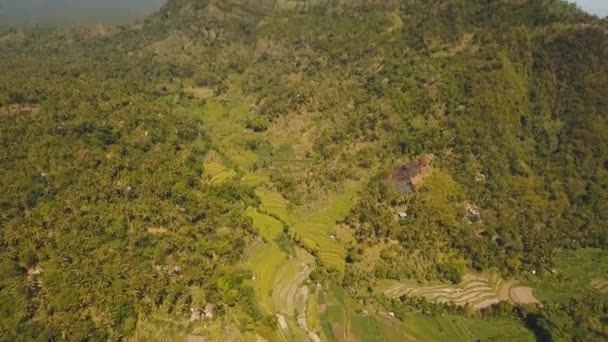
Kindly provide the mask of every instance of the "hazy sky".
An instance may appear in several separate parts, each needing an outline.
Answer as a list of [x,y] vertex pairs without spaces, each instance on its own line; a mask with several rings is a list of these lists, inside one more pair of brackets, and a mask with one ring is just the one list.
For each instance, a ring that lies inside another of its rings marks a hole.
[[[69,24],[100,21],[114,23],[124,23],[147,15],[160,7],[167,0],[0,0],[0,27],[7,25],[24,24]],[[608,0],[567,0],[577,4],[581,8],[590,13],[603,17],[608,16]]]
[[116,23],[123,23],[148,14],[160,8],[166,0],[0,0],[0,25],[25,24],[68,24],[97,21]]
[[608,0],[569,0],[575,3],[581,8],[591,13],[599,16],[604,17],[608,16]]

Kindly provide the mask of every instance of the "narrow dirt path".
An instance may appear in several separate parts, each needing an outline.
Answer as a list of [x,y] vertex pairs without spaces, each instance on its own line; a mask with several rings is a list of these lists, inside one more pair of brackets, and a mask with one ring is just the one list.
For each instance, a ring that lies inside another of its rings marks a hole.
[[306,332],[311,341],[316,342],[322,342],[319,336],[316,332],[309,330],[307,323],[307,311],[306,311],[309,293],[309,289],[308,286],[302,286],[299,290],[297,296],[297,321],[300,328]]

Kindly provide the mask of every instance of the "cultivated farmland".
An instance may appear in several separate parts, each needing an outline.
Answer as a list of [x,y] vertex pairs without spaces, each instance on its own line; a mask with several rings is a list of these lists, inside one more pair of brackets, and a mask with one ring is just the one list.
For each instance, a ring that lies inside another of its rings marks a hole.
[[479,341],[535,341],[534,335],[522,326],[517,321],[501,320],[492,320],[470,319],[460,316],[451,315],[441,316],[428,316],[416,313],[406,315],[403,319],[403,325],[406,331],[412,340],[423,341],[448,341],[452,342]]
[[608,254],[605,250],[588,248],[576,251],[566,250],[559,251],[556,256],[554,265],[551,273],[543,277],[536,280],[534,284],[539,298],[545,301],[553,301],[565,303],[575,296],[584,295],[590,291],[601,291],[606,288],[601,284],[605,284],[605,279],[608,279]]
[[390,281],[381,283],[380,287],[384,295],[390,298],[398,298],[402,296],[415,297],[422,297],[432,302],[441,303],[449,303],[463,306],[470,305],[476,309],[480,309],[488,307],[501,301],[501,300],[510,301],[516,304],[530,304],[539,302],[534,296],[531,288],[523,286],[518,286],[516,281],[504,281],[498,276],[494,274],[489,275],[481,274],[468,274],[463,277],[462,283],[457,285],[446,284],[437,282],[426,285],[421,285],[414,281],[410,281],[394,282]]
[[207,177],[207,181],[211,184],[218,185],[216,184],[221,184],[237,175],[236,172],[232,170],[227,168],[219,162],[209,162],[205,163],[204,167]]
[[342,192],[332,197],[322,208],[317,211],[303,211],[298,217],[297,221],[292,226],[293,230],[302,240],[305,245],[313,249],[317,249],[319,258],[327,267],[335,269],[342,273],[344,272],[345,264],[345,251],[343,247],[336,239],[334,231],[337,221],[342,220],[354,204],[354,201],[358,187],[355,185],[351,185]]

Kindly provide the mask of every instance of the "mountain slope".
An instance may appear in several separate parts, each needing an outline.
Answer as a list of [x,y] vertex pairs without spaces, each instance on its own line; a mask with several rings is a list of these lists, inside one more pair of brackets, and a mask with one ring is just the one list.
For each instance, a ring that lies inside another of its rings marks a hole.
[[[328,340],[463,339],[523,339],[553,337],[606,338],[606,330],[598,326],[607,300],[589,284],[568,303],[545,302],[543,307],[514,308],[505,303],[478,311],[461,306],[429,302],[415,297],[385,298],[377,288],[388,280],[451,288],[448,283],[499,273],[510,284],[556,281],[554,254],[594,247],[604,254],[608,243],[608,121],[608,24],[560,1],[373,1],[173,0],[143,22],[121,27],[86,27],[63,30],[13,30],[0,35],[0,256],[0,330],[4,339],[178,339],[190,334],[217,340],[286,340],[315,339]],[[398,193],[385,178],[396,168],[422,158],[429,168],[413,177],[410,193]],[[594,299],[596,306],[580,305],[582,296]]]

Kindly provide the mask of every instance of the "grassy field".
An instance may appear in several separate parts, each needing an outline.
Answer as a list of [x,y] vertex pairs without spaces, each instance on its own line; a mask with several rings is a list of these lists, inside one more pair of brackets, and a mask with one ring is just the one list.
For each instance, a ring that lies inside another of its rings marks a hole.
[[577,295],[582,295],[589,291],[598,291],[592,287],[592,281],[598,279],[608,279],[608,251],[597,249],[583,249],[576,251],[559,251],[554,260],[554,273],[538,279],[534,282],[537,290],[536,292],[540,299],[549,301],[560,302],[564,302]]
[[294,317],[286,317],[286,319],[289,329],[289,333],[291,334],[287,335],[287,337],[290,341],[309,341],[308,337],[304,331],[300,329]]
[[364,314],[362,306],[345,293],[343,289],[334,283],[328,283],[326,288],[319,294],[318,301],[323,310],[319,310],[319,320],[324,333],[329,341],[389,341],[389,338],[383,326],[374,314]]
[[500,320],[490,320],[472,319],[459,316],[448,315],[442,316],[427,316],[420,314],[409,314],[404,319],[403,324],[406,328],[408,334],[417,340],[424,341],[454,341],[452,342],[466,341],[535,341],[533,334],[527,330],[518,321]]
[[318,309],[318,293],[315,288],[311,287],[308,298],[307,305],[306,314],[307,324],[310,330],[320,330],[319,322]]
[[184,341],[187,335],[186,324],[178,324],[174,323],[167,317],[166,319],[156,318],[158,319],[139,320],[134,334],[128,341],[134,342],[157,341]]
[[[176,320],[174,316],[159,312],[154,312],[149,319],[138,321],[134,335],[126,341],[134,342],[157,341],[200,341],[201,339],[205,341],[234,341],[253,342],[260,341],[258,333],[251,331],[243,331],[237,327],[238,315],[235,311],[227,311],[224,317],[219,320],[207,321],[203,321],[192,323],[187,320]],[[268,335],[267,331],[261,329],[261,334]]]

